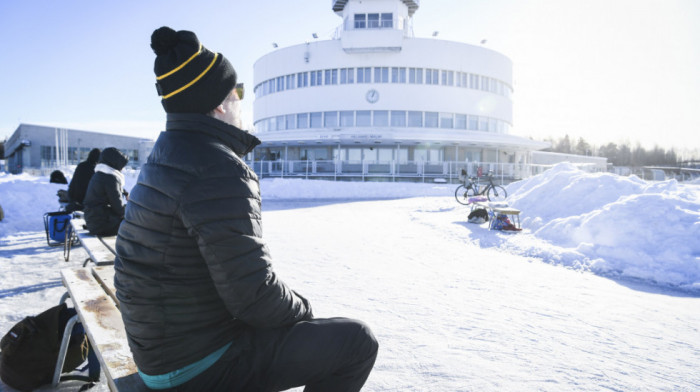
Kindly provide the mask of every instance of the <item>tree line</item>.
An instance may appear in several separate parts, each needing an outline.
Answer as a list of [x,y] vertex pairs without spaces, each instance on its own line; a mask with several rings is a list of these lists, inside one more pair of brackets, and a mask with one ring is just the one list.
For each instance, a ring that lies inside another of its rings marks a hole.
[[680,164],[682,160],[674,149],[665,149],[655,145],[653,149],[647,149],[643,147],[638,143],[634,146],[627,142],[617,144],[612,142],[599,146],[593,145],[589,143],[581,137],[574,141],[568,134],[558,139],[549,138],[544,140],[551,144],[551,148],[543,150],[554,152],[571,154],[606,157],[608,162],[615,166],[676,166]]

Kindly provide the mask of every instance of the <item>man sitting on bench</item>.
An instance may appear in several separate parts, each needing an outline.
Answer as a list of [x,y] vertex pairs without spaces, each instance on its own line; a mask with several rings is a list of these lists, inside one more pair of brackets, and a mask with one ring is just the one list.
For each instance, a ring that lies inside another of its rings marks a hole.
[[162,27],[152,34],[151,46],[156,54],[155,67],[157,88],[167,115],[166,131],[161,133],[132,190],[116,243],[115,284],[129,344],[141,376],[148,388],[184,391],[277,391],[305,385],[307,391],[360,391],[375,363],[378,345],[368,326],[361,322],[344,318],[314,319],[309,301],[283,283],[272,270],[270,253],[262,238],[259,182],[257,176],[242,160],[260,141],[241,129],[240,108],[243,90],[230,63],[222,54],[212,52],[201,45],[194,33]]
[[127,195],[124,191],[124,176],[121,172],[128,162],[128,157],[117,149],[111,146],[101,152],[95,172],[89,183],[84,200],[84,217],[88,231],[93,235],[100,236],[112,236],[116,235],[120,224],[124,216],[125,203],[122,198],[123,194]]

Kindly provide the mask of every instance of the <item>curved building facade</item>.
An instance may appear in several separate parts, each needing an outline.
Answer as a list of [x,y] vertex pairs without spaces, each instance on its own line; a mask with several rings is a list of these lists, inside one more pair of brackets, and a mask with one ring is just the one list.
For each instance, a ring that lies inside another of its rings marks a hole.
[[343,19],[333,39],[315,41],[276,50],[260,58],[254,65],[254,127],[263,143],[250,158],[252,166],[263,175],[310,175],[324,177],[456,178],[458,169],[491,169],[511,177],[523,177],[516,166],[528,164],[530,151],[546,147],[547,144],[509,135],[513,120],[512,85],[512,63],[505,55],[479,46],[430,38],[415,38],[412,34],[412,17],[419,7],[418,0],[333,0],[332,9]]

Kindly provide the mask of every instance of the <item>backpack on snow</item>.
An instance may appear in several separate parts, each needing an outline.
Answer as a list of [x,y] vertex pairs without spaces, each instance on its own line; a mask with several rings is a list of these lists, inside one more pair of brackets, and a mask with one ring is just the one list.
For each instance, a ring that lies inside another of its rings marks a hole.
[[489,219],[489,215],[485,208],[478,208],[471,211],[471,212],[468,217],[468,222],[480,224],[488,221]]
[[[41,386],[52,382],[64,332],[68,320],[76,314],[75,308],[67,308],[65,303],[48,309],[36,316],[28,316],[14,326],[0,341],[0,378],[9,386],[21,391],[29,391]],[[80,380],[92,383],[99,380],[100,374],[99,362],[94,352],[90,347],[89,342],[80,323],[76,323],[72,329],[62,373],[73,371],[87,359],[88,376],[69,375],[60,377],[60,380]]]

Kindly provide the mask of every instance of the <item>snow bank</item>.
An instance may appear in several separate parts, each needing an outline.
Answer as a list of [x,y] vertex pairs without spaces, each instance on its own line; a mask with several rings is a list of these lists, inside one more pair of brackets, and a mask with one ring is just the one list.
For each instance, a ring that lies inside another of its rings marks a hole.
[[583,172],[568,164],[561,164],[544,173],[508,186],[510,204],[523,211],[523,224],[537,240],[529,247],[521,238],[517,242],[522,251],[560,263],[608,275],[619,275],[687,289],[700,289],[700,185],[680,184],[673,180],[656,183],[648,183],[636,177],[622,177],[610,174],[592,174]]

